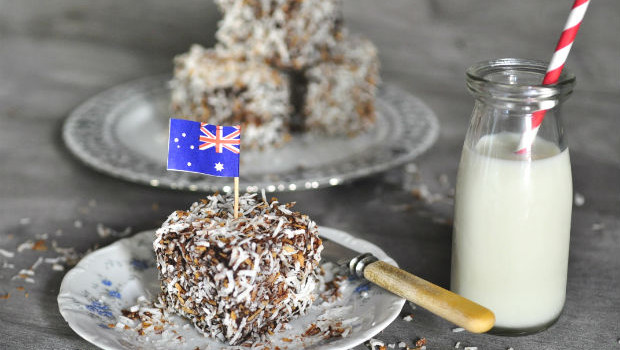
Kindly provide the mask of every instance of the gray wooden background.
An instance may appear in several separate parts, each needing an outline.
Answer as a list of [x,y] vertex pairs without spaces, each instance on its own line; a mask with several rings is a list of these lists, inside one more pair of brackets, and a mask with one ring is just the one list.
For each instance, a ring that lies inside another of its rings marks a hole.
[[[99,223],[120,230],[131,225],[134,232],[155,227],[174,209],[186,207],[198,197],[195,193],[179,193],[126,183],[96,173],[75,160],[61,143],[60,134],[63,119],[81,102],[104,89],[132,79],[171,71],[171,58],[195,42],[211,46],[219,14],[209,0],[44,0],[0,0],[0,248],[13,251],[20,243],[39,234],[63,231],[58,244],[75,246],[79,251],[114,241],[98,237],[95,227]],[[564,116],[571,151],[575,192],[584,195],[585,204],[574,208],[567,299],[565,310],[558,323],[542,334],[512,338],[451,332],[452,325],[418,308],[412,323],[398,319],[376,338],[392,343],[426,337],[429,349],[452,349],[456,342],[485,349],[620,349],[620,67],[620,3],[616,0],[593,0],[567,64],[579,80],[574,94],[565,105]],[[384,82],[399,86],[422,98],[436,112],[442,127],[439,140],[432,149],[416,161],[423,183],[431,192],[447,195],[454,183],[460,150],[473,102],[464,87],[464,70],[475,61],[499,57],[549,58],[572,1],[498,0],[371,1],[349,0],[345,2],[345,21],[352,31],[368,35],[379,47]],[[411,176],[403,168],[335,188],[279,195],[282,201],[298,200],[298,208],[309,213],[319,224],[343,229],[379,244],[406,269],[447,288],[449,280],[452,206],[449,199],[432,203],[416,199],[403,184],[409,182]],[[0,268],[0,295],[10,292],[12,298],[0,301],[0,349],[94,349],[67,326],[57,310],[56,295],[64,273],[53,271],[46,265],[38,269],[34,285],[10,280],[19,269],[29,267],[36,258],[32,252],[25,252],[11,259],[0,258],[15,265],[15,269]],[[15,288],[24,285],[30,297]]]

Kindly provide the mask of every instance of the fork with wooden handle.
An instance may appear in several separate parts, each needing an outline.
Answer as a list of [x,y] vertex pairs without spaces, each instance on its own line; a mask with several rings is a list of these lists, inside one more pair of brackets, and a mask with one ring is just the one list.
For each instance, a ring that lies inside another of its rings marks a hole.
[[495,321],[495,317],[492,311],[472,301],[396,267],[378,259],[370,253],[366,253],[351,259],[348,265],[351,274],[367,280],[430,311],[435,314],[473,333],[482,333],[491,329]]

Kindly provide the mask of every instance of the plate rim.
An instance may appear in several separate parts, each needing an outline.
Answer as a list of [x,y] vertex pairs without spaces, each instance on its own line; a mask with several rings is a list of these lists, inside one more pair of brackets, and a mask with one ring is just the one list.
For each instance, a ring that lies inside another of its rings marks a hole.
[[[68,150],[80,161],[96,171],[118,179],[147,186],[174,190],[191,191],[218,191],[229,192],[233,189],[216,178],[206,176],[197,181],[192,181],[191,175],[173,175],[181,178],[181,182],[156,174],[149,174],[143,171],[127,169],[103,160],[90,150],[85,149],[79,140],[81,124],[89,120],[90,111],[104,105],[109,109],[116,105],[108,101],[119,95],[129,92],[134,97],[146,94],[150,91],[163,88],[161,84],[170,79],[171,74],[159,74],[131,80],[108,88],[90,97],[73,109],[63,123],[62,130],[62,139]],[[408,99],[401,99],[423,112],[414,117],[422,120],[428,125],[428,129],[414,149],[406,150],[401,154],[379,163],[369,164],[361,168],[354,168],[335,174],[324,174],[311,178],[289,180],[283,179],[246,182],[241,178],[241,188],[249,192],[257,192],[264,188],[268,192],[284,192],[300,190],[310,190],[338,185],[383,172],[410,162],[433,146],[439,136],[440,126],[436,114],[422,99],[396,85],[384,82],[379,88],[378,95],[399,95]],[[401,121],[412,120],[411,113],[397,113]],[[98,118],[111,119],[111,113]],[[149,160],[144,163],[153,164]],[[126,149],[122,145],[119,149]],[[394,109],[390,103],[389,108]],[[107,130],[103,127],[102,132]]]
[[[69,281],[75,275],[89,271],[81,265],[90,265],[92,260],[98,256],[106,253],[110,250],[118,249],[132,240],[138,240],[141,236],[154,233],[155,229],[141,231],[129,237],[120,239],[106,246],[91,252],[83,257],[76,265],[63,276],[57,297],[58,308],[61,315],[70,328],[83,339],[96,346],[106,350],[118,350],[117,348],[97,343],[98,336],[86,331],[70,319],[69,313],[76,311],[73,309],[64,307],[65,303],[63,299],[67,298]],[[333,240],[338,239],[339,244],[346,242],[345,246],[350,249],[360,252],[359,247],[354,247],[347,245],[353,242],[360,246],[370,248],[379,259],[392,264],[398,268],[397,262],[386,253],[378,246],[371,242],[353,235],[345,231],[324,226],[318,226],[319,236]],[[365,342],[389,326],[399,315],[406,301],[406,300],[395,295],[393,296],[397,299],[393,304],[398,310],[379,322],[375,322],[373,326],[367,330],[359,334],[357,340],[350,342],[343,342],[335,347],[329,343],[318,346],[313,350],[324,350],[331,349],[340,350],[349,349]],[[336,341],[348,340],[353,338],[342,338]],[[325,234],[320,232],[322,230],[329,233]]]

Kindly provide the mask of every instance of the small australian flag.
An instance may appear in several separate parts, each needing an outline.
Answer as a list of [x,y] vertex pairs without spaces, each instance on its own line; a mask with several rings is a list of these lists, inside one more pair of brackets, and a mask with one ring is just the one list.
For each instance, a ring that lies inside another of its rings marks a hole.
[[193,172],[222,177],[239,177],[240,139],[240,126],[219,126],[187,120],[177,119],[170,119],[169,138],[167,169],[180,171]]

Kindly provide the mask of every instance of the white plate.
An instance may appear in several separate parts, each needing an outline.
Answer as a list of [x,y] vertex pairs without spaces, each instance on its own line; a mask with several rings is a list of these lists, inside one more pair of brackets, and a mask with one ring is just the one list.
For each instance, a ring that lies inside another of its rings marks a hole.
[[[135,331],[124,331],[107,327],[111,323],[115,323],[122,310],[136,304],[137,297],[144,295],[154,300],[160,290],[152,245],[154,231],[144,231],[130,238],[122,239],[83,258],[63,279],[58,297],[59,310],[72,329],[89,342],[104,349],[195,349],[197,345],[202,349],[239,349],[202,336],[192,327],[176,330],[185,338],[183,343],[154,336],[146,337],[137,335]],[[349,349],[367,340],[388,326],[399,314],[405,300],[376,286],[370,286],[367,299],[361,296],[359,286],[368,282],[358,280],[347,282],[342,298],[328,306],[334,321],[353,319],[351,332],[347,337],[324,340],[320,338],[307,337],[301,342],[296,336],[303,334],[311,323],[316,322],[327,309],[320,304],[313,305],[308,314],[291,322],[291,329],[277,333],[269,338],[276,345],[285,346],[289,349]],[[367,241],[356,238],[345,232],[325,227],[319,227],[320,235],[358,252],[370,252],[381,259],[396,265],[394,260],[389,257],[378,247]],[[186,320],[176,316],[173,322],[178,326],[190,323]],[[293,342],[282,343],[282,337],[293,339]]]
[[[380,172],[410,161],[430,147],[437,138],[439,127],[435,114],[418,98],[394,86],[385,83],[379,91],[376,102],[377,122],[370,131],[354,137],[323,137],[308,135],[294,134],[292,140],[281,148],[268,151],[243,150],[241,154],[240,180],[242,189],[253,193],[265,187],[268,192],[301,190],[337,185],[346,181]],[[167,75],[145,78],[112,88],[93,97],[74,110],[63,126],[63,138],[70,151],[87,165],[112,176],[138,183],[175,189],[210,191],[222,190],[226,192],[230,190],[230,179],[213,177],[181,172],[166,171],[169,105],[169,92],[166,87]]]

